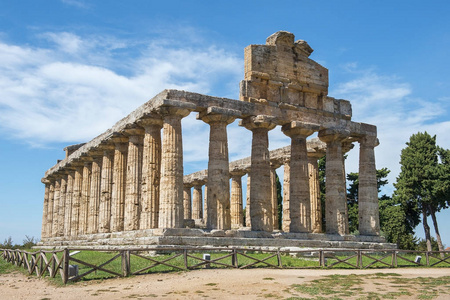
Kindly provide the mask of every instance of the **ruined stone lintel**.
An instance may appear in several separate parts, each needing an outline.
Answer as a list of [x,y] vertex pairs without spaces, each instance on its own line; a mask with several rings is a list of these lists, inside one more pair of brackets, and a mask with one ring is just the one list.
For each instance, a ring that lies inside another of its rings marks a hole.
[[345,172],[344,167],[344,163],[342,147],[342,142],[349,136],[349,131],[338,128],[333,128],[319,131],[319,138],[323,141],[327,143],[327,150],[326,154],[327,158],[326,163],[326,192],[325,215],[327,222],[326,231],[327,233],[344,235],[348,233],[348,214],[346,198]]

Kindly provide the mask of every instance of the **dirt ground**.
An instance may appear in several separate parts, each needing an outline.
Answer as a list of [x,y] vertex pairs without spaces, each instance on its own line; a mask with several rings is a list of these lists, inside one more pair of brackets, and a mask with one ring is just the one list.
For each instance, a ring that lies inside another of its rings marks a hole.
[[[315,299],[313,295],[299,291],[292,285],[306,285],[313,280],[324,279],[333,274],[347,275],[354,274],[363,281],[357,286],[353,286],[354,295],[345,297],[345,299],[369,298],[370,293],[390,293],[391,299],[418,299],[420,284],[416,282],[422,277],[436,278],[450,275],[450,268],[435,268],[431,269],[415,268],[402,269],[357,270],[311,270],[237,269],[214,269],[175,273],[156,274],[144,275],[126,278],[111,279],[100,281],[84,281],[64,286],[60,286],[35,276],[28,276],[16,271],[12,273],[0,275],[0,299],[74,299],[78,300],[91,299],[200,299],[204,298],[211,299],[285,299],[291,297],[303,297]],[[450,281],[447,277],[446,281],[440,283],[433,297],[426,299],[450,299]],[[384,277],[406,280],[407,284],[393,284]]]

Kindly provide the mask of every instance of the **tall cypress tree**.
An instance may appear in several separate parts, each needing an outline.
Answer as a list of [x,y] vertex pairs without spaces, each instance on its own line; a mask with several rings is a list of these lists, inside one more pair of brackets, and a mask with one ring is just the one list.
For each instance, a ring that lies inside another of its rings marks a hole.
[[[431,214],[433,221],[439,246],[439,250],[443,251],[443,246],[440,238],[438,226],[436,219],[435,214],[439,210],[447,207],[449,186],[446,171],[449,156],[447,150],[440,149],[436,144],[436,136],[431,137],[427,132],[423,133],[420,132],[411,136],[406,148],[402,149],[400,162],[401,166],[401,171],[394,185],[396,189],[393,196],[400,201],[405,210],[406,220],[409,225],[413,228],[419,224],[421,218],[424,229],[428,252],[432,250],[430,228],[427,221],[427,216]],[[441,156],[441,162],[439,162],[439,156]],[[447,164],[443,163],[446,159]]]

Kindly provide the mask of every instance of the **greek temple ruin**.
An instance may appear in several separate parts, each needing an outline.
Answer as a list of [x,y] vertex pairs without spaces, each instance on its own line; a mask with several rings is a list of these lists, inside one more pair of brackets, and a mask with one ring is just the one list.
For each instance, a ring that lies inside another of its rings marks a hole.
[[[241,81],[239,100],[223,98],[176,90],[164,90],[103,133],[86,143],[65,147],[66,157],[48,170],[42,180],[45,185],[41,247],[152,245],[232,246],[385,248],[390,247],[380,235],[376,173],[374,149],[378,144],[376,126],[352,121],[352,110],[350,101],[328,97],[328,70],[308,57],[314,51],[304,40],[295,41],[293,33],[280,31],[267,38],[265,45],[251,45],[245,48],[245,78]],[[182,119],[195,111],[199,122],[210,124],[208,169],[185,175],[183,170]],[[344,154],[352,149],[354,143],[359,143],[359,235],[349,235],[345,174]],[[237,161],[229,161],[228,150],[227,125],[235,121],[252,133],[251,156]],[[278,227],[277,198],[275,171],[284,166],[282,227]],[[280,130],[292,140],[289,146],[269,152],[269,130]],[[322,208],[319,194],[318,159],[326,155],[326,201]],[[243,187],[246,183],[246,215],[244,224]],[[247,183],[242,182],[243,175],[247,175]],[[316,133],[318,137],[307,139]]]

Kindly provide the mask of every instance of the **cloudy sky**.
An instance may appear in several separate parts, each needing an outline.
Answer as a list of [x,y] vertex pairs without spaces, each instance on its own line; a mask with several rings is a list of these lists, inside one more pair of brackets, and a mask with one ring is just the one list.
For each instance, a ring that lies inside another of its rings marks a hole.
[[[295,33],[297,39],[305,40],[315,50],[310,57],[329,69],[330,81],[329,96],[351,100],[353,110],[353,120],[377,125],[380,144],[376,150],[377,168],[386,167],[392,171],[389,178],[390,185],[383,192],[390,194],[400,169],[399,162],[400,152],[411,134],[426,130],[437,137],[439,146],[450,148],[450,83],[450,22],[448,16],[450,5],[444,1],[155,1],[3,0],[0,14],[0,242],[9,236],[19,244],[26,235],[40,238],[44,186],[39,182],[45,171],[64,157],[63,148],[68,145],[89,141],[162,90],[172,88],[237,99],[239,91],[239,82],[243,77],[243,48],[250,44],[264,44],[267,36],[281,29]],[[183,120],[185,163],[185,174],[207,168],[208,127],[192,115]],[[229,126],[230,160],[250,155],[251,134],[235,123]],[[445,245],[450,246],[450,209],[438,215]],[[287,145],[289,141],[278,128],[270,132],[270,149]],[[347,171],[357,171],[358,151],[357,146],[347,160]]]

